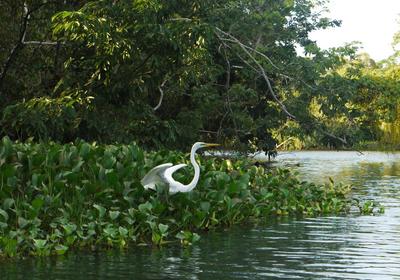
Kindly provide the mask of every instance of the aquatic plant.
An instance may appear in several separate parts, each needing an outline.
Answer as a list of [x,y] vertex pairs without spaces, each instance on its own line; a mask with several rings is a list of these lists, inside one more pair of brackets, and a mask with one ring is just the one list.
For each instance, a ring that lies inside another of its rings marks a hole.
[[[189,193],[180,193],[170,196],[165,186],[158,186],[156,191],[144,190],[139,181],[151,167],[164,162],[188,162],[188,157],[181,153],[168,151],[146,152],[133,143],[129,145],[101,145],[79,141],[63,145],[56,143],[13,142],[4,137],[0,144],[0,255],[10,257],[28,254],[42,256],[53,254],[63,254],[72,249],[88,248],[93,250],[112,247],[125,248],[133,244],[149,244],[160,245],[170,242],[179,242],[186,246],[197,241],[202,231],[224,227],[240,223],[264,222],[274,215],[314,215],[347,213],[352,208],[353,200],[349,195],[350,187],[345,185],[329,183],[321,185],[300,181],[295,174],[283,169],[266,170],[247,161],[214,159],[201,159],[201,178],[196,189]],[[186,169],[178,172],[175,176],[181,182],[190,181],[193,170]],[[371,214],[376,204],[369,203],[365,206],[357,208],[362,213]]]

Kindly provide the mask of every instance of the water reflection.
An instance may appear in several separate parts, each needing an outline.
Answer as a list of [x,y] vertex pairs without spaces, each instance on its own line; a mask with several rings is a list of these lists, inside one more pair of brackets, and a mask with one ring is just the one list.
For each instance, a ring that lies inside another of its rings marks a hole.
[[161,249],[153,249],[146,247],[136,247],[124,252],[70,254],[64,257],[22,260],[0,264],[0,279],[173,279],[370,279],[400,279],[400,154],[370,153],[361,156],[351,152],[303,152],[280,156],[280,164],[297,169],[301,176],[316,181],[326,181],[329,176],[337,181],[341,180],[354,185],[358,195],[372,197],[382,202],[386,207],[385,215],[375,216],[325,217],[296,220],[285,219],[272,220],[265,226],[255,228],[237,227],[227,231],[205,234],[196,246],[185,248],[178,246],[171,246]]

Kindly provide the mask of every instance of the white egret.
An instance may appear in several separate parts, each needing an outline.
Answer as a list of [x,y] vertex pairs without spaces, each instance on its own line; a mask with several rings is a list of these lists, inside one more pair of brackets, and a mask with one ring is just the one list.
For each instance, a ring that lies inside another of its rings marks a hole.
[[182,168],[188,165],[186,164],[182,164],[174,165],[171,163],[167,163],[159,165],[150,170],[143,178],[141,182],[145,189],[149,189],[156,190],[156,183],[164,183],[168,185],[170,194],[174,194],[178,192],[189,192],[195,188],[199,180],[200,176],[200,169],[199,165],[196,161],[195,154],[198,149],[208,147],[219,146],[219,144],[207,143],[201,142],[197,142],[192,146],[190,156],[190,160],[194,168],[194,177],[189,184],[185,185],[177,181],[172,177],[173,173]]

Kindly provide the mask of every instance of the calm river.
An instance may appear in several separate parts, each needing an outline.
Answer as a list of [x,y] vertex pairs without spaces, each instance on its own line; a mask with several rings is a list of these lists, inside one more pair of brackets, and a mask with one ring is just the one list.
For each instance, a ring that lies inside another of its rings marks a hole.
[[367,152],[362,155],[355,152],[292,152],[278,155],[278,164],[297,170],[303,179],[319,182],[327,181],[330,176],[335,180],[353,184],[356,188],[356,195],[366,198],[374,198],[386,207],[385,215],[373,216],[322,217],[297,220],[288,220],[272,221],[267,225],[256,228],[248,228],[238,227],[225,232],[203,234],[200,242],[189,248],[183,248],[179,246],[168,246],[162,249],[134,248],[127,252],[116,252],[92,254],[71,254],[61,257],[21,260],[0,264],[0,279],[187,279],[372,279],[400,279],[400,153],[394,154],[375,152]]

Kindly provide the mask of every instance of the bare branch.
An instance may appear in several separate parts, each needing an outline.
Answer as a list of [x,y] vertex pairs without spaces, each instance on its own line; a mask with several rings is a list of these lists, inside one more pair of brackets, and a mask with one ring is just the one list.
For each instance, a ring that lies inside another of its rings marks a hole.
[[[226,78],[225,89],[228,91],[230,87],[231,73],[231,65],[226,53],[226,49],[224,47],[224,51],[223,53],[225,60],[225,61],[227,65],[226,74]],[[225,47],[225,44],[224,45]]]
[[162,88],[163,88],[165,84],[168,80],[169,79],[166,75],[166,77],[162,83],[159,87],[160,95],[161,93],[160,98],[158,104],[152,109],[155,111],[159,109],[162,103],[164,95],[164,92]]
[[22,43],[25,45],[46,45],[57,46],[58,44],[62,44],[61,42],[59,43],[60,42],[44,41],[23,41]]
[[289,138],[277,145],[276,144],[275,150],[277,150],[282,146],[286,144],[288,142],[293,140],[294,138],[293,137],[289,137]]
[[[227,42],[235,44],[241,48],[242,50],[253,63],[257,67],[255,67],[245,59],[239,54],[235,52],[235,55],[239,57],[239,59],[257,73],[263,77],[267,84],[269,91],[274,99],[279,105],[284,112],[289,118],[301,123],[296,117],[287,110],[285,105],[280,101],[275,92],[272,86],[269,78],[264,68],[255,58],[250,51],[257,54],[261,56],[265,59],[273,66],[280,71],[280,69],[274,65],[269,57],[253,48],[249,46],[244,44],[235,37],[229,33],[225,32],[218,28],[217,27],[215,33],[226,49],[230,49],[234,51]],[[339,137],[331,133],[325,131],[321,129],[316,126],[315,127],[322,133],[334,139],[338,140],[342,143],[346,145],[348,144],[345,138]],[[295,78],[293,78],[283,74],[278,73],[276,74],[291,80]],[[305,81],[300,81],[311,89],[316,89],[309,85]]]
[[319,130],[322,131],[320,132],[330,137],[338,140],[344,144],[348,144],[345,138],[343,138],[336,136],[331,133],[327,132],[323,130]]
[[189,18],[185,18],[179,17],[181,18],[172,18],[168,20],[171,21],[177,21],[188,22],[192,22],[193,20]]
[[7,59],[2,68],[2,70],[0,74],[0,89],[1,89],[3,82],[4,79],[9,69],[19,50],[23,48],[23,42],[25,38],[26,34],[27,27],[31,12],[29,11],[26,3],[24,3],[24,13],[21,24],[19,37],[17,42],[10,52],[10,53]]
[[0,89],[1,89],[5,77],[18,52],[26,45],[30,44],[45,45],[57,45],[57,42],[44,42],[30,41],[26,42],[25,39],[26,37],[28,24],[31,16],[34,12],[38,10],[42,7],[48,4],[54,4],[58,2],[50,2],[45,1],[45,2],[31,9],[29,9],[28,5],[25,1],[23,9],[24,11],[21,25],[20,26],[20,32],[19,37],[16,43],[13,48],[12,48],[8,57],[4,64],[0,73]]
[[[281,69],[273,63],[273,62],[268,56],[252,47],[249,46],[243,43],[235,37],[229,33],[225,32],[218,28],[216,28],[217,30],[223,34],[223,35],[228,36],[228,38],[224,38],[220,37],[222,40],[229,41],[235,43],[239,45],[243,48],[243,47],[261,56],[267,60],[272,66],[278,70],[283,70]],[[231,39],[228,39],[229,38]]]
[[219,133],[215,131],[205,130],[199,130],[199,132],[206,133],[214,134],[218,134]]
[[[233,36],[225,32],[218,28],[216,28],[217,31],[224,35],[228,36],[232,39],[231,41],[237,44],[251,60],[252,60],[259,70],[258,72],[260,73],[266,82],[269,90],[273,98],[279,105],[286,115],[291,119],[296,119],[296,117],[288,111],[286,107],[279,99],[275,93],[272,86],[269,78],[265,71],[263,66],[259,63],[249,51],[249,49],[253,50],[252,49],[251,47],[246,46]],[[221,39],[226,41],[220,34],[216,33],[217,37]]]
[[[282,69],[275,65],[270,58],[263,53],[257,50],[256,47],[254,48],[244,44],[239,40],[232,35],[228,33],[217,28],[217,29],[225,35],[230,37],[231,39],[219,37],[221,40],[225,40],[225,41],[234,43],[238,44],[247,49],[261,56],[267,60],[275,69],[282,71]],[[297,80],[294,78],[278,72],[276,74],[290,80]],[[298,79],[299,81],[309,88],[315,90],[316,88],[310,85],[304,81],[300,79]],[[256,42],[256,46],[259,44],[260,36]]]

